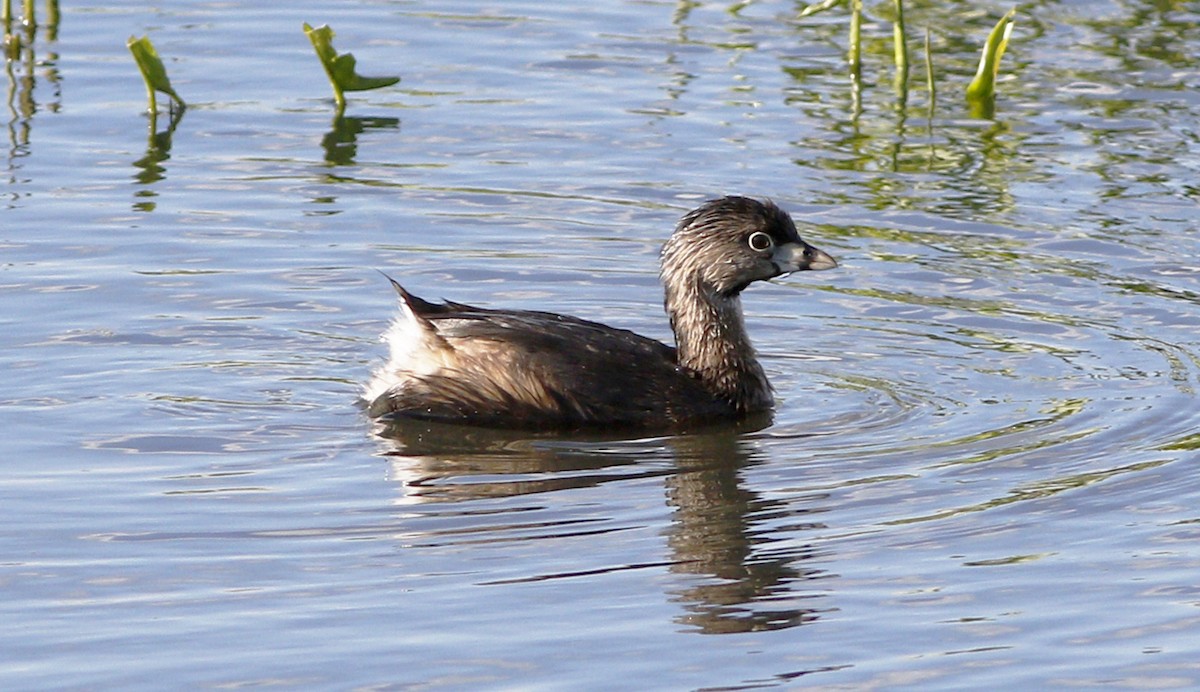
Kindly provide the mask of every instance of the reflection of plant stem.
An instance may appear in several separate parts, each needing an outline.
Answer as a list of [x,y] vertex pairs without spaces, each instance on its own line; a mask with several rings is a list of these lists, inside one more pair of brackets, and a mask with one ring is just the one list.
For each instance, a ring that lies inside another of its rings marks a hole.
[[12,61],[5,61],[5,72],[8,79],[8,86],[6,103],[11,117],[8,121],[9,147],[9,164],[11,165],[12,159],[16,154],[19,145],[16,128],[19,119],[19,115],[15,105],[17,84]]
[[171,138],[183,115],[185,109],[181,107],[177,109],[172,106],[169,110],[169,119],[167,128],[161,134],[158,130],[157,125],[158,112],[155,108],[150,111],[148,150],[153,151],[169,151]]
[[145,156],[132,163],[137,170],[135,178],[142,187],[135,194],[137,200],[133,206],[135,211],[152,212],[157,207],[153,199],[157,194],[153,189],[153,184],[164,179],[166,170],[163,163],[170,158],[171,140],[175,128],[183,114],[184,109],[172,110],[167,128],[161,132],[157,130],[158,112],[151,112],[149,119],[149,133]]

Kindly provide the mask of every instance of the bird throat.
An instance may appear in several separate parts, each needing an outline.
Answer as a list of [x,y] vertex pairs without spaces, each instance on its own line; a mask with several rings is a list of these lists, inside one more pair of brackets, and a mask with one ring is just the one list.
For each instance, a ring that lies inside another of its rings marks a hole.
[[695,286],[682,290],[668,291],[666,307],[676,339],[678,363],[696,374],[715,396],[727,401],[742,414],[770,408],[773,403],[771,389],[746,333],[739,294],[723,295],[704,286]]

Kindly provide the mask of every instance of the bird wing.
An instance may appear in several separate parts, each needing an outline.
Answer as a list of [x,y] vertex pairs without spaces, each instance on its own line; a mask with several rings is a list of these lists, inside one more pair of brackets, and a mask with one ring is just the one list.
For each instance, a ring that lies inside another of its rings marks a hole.
[[414,377],[384,392],[370,406],[371,415],[396,414],[448,420],[489,420],[496,424],[529,427],[558,427],[599,421],[635,425],[662,425],[683,419],[721,415],[729,412],[687,371],[676,364],[674,348],[632,332],[581,319],[546,312],[486,310],[449,302],[421,314],[454,353],[443,370]]

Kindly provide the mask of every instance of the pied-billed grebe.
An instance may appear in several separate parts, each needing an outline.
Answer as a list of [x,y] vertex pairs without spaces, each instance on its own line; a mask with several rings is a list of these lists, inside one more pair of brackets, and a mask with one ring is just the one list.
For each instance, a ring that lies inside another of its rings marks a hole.
[[402,313],[383,336],[390,346],[390,360],[374,373],[363,394],[370,416],[401,416],[497,427],[560,428],[595,426],[678,427],[685,424],[739,418],[772,408],[771,388],[746,334],[739,293],[753,282],[801,270],[829,269],[838,266],[833,257],[801,240],[790,216],[772,203],[732,196],[709,201],[685,216],[661,251],[661,279],[665,287],[665,305],[676,340],[676,349],[626,330],[572,317],[537,311],[485,309],[451,302],[436,305],[411,294],[393,280]]

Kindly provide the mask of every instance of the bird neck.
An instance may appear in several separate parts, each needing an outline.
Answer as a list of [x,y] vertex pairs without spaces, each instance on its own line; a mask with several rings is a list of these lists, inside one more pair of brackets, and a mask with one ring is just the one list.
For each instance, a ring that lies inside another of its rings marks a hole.
[[665,304],[676,339],[678,363],[696,374],[715,395],[730,402],[739,412],[746,413],[767,409],[773,404],[770,386],[746,333],[739,294],[722,295],[710,287],[697,283],[682,288],[667,286]]

